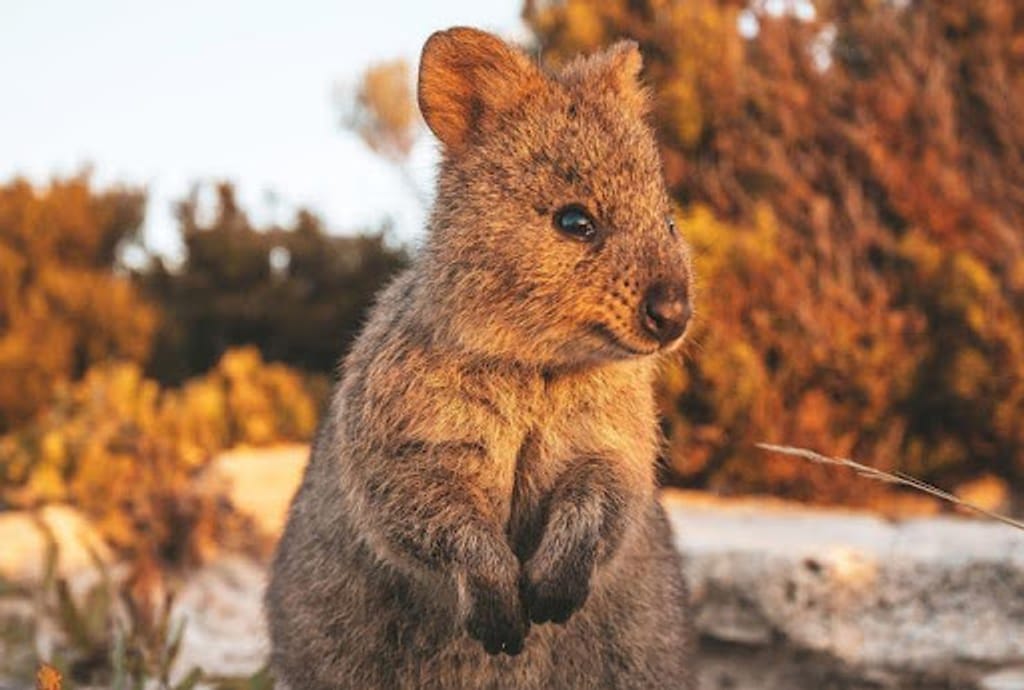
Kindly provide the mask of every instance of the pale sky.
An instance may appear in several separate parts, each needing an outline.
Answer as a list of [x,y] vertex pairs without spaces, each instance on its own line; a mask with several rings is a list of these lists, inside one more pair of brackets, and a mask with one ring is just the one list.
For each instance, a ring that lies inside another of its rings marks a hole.
[[[159,2],[139,0],[0,0],[0,182],[19,174],[39,183],[92,165],[97,183],[123,181],[146,185],[151,192],[146,231],[148,245],[174,255],[178,250],[170,203],[186,194],[192,182],[229,179],[238,185],[243,205],[258,220],[287,219],[296,205],[305,205],[322,215],[334,232],[376,226],[385,216],[393,217],[399,237],[416,238],[424,213],[393,169],[367,152],[360,140],[340,128],[332,96],[336,83],[353,83],[367,63],[402,56],[414,63],[423,42],[432,31],[457,24],[473,25],[521,39],[520,0],[365,0],[361,2],[226,0]],[[435,161],[433,142],[424,137],[413,158],[416,176],[428,184]],[[280,200],[276,207],[267,200],[270,191]]]

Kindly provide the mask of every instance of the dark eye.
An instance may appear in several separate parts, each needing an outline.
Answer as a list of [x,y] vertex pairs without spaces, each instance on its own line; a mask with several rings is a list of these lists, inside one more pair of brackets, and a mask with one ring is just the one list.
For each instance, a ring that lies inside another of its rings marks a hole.
[[557,229],[575,239],[588,242],[593,240],[597,234],[597,228],[594,220],[584,207],[578,204],[572,204],[558,210],[554,215],[554,222]]
[[672,216],[667,216],[666,220],[669,232],[672,237],[678,237],[678,233],[676,225]]

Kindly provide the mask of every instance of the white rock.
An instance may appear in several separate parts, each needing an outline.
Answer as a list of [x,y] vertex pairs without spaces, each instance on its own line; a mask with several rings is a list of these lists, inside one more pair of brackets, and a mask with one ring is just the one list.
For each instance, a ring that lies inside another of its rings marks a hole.
[[113,562],[110,551],[97,531],[81,514],[71,507],[60,505],[50,505],[33,514],[25,511],[0,512],[0,578],[24,585],[38,582],[43,579],[52,538],[57,546],[56,574],[71,579],[76,579],[84,573],[96,571],[95,557],[105,564]]
[[267,582],[264,566],[246,558],[228,556],[204,567],[190,577],[175,599],[172,621],[185,620],[184,638],[175,667],[175,676],[180,678],[196,666],[210,674],[229,676],[249,676],[265,664],[269,648],[263,612],[262,597]]
[[980,684],[980,690],[1024,690],[1024,667],[1008,669],[987,676],[983,678]]
[[269,536],[278,535],[283,529],[290,501],[300,483],[309,454],[308,445],[295,444],[266,449],[239,448],[219,454],[204,472],[204,480],[210,486],[224,491],[234,507],[243,515],[252,519],[259,530]]
[[671,494],[664,497],[695,598],[697,627],[704,634],[727,641],[754,643],[780,636],[794,647],[830,655],[853,667],[932,673],[1013,663],[1024,659],[1024,534],[1001,525],[956,518],[931,518],[892,523],[870,515],[772,505],[708,503],[706,499],[692,500],[685,495]]

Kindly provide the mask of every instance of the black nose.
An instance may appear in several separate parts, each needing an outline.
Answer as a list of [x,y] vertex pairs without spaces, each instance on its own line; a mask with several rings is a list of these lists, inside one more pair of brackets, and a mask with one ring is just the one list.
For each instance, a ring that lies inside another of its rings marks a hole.
[[685,330],[691,315],[691,309],[685,285],[665,283],[655,283],[647,291],[640,308],[640,321],[646,331],[662,345],[667,344],[679,338]]

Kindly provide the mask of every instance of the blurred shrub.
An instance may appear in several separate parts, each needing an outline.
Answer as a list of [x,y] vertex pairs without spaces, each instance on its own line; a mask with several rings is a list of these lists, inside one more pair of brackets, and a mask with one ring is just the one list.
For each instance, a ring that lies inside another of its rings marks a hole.
[[200,490],[193,479],[215,452],[234,445],[309,440],[314,430],[324,383],[308,381],[282,364],[265,364],[254,347],[229,350],[211,373],[191,380],[179,389],[162,389],[157,382],[144,378],[138,363],[108,363],[90,369],[79,383],[61,386],[46,414],[31,425],[0,439],[0,499],[8,505],[24,507],[51,501],[65,501],[77,506],[94,519],[113,545],[130,554],[159,563],[181,563],[199,560],[238,531],[228,508],[213,495]]
[[170,270],[158,256],[133,277],[119,259],[127,246],[142,250],[139,240],[145,207],[144,191],[126,188],[94,189],[86,173],[39,189],[20,179],[0,187],[0,434],[27,422],[52,398],[54,387],[80,378],[91,365],[112,361],[145,362],[147,374],[164,383],[179,383],[212,367],[229,347],[254,343],[266,358],[290,363],[312,372],[331,373],[357,330],[375,292],[408,260],[404,250],[390,246],[383,233],[330,236],[312,213],[300,212],[290,227],[254,228],[237,204],[230,185],[219,186],[216,212],[205,223],[195,194],[179,205],[179,218],[187,253],[183,265]]
[[170,271],[159,258],[136,277],[148,297],[161,306],[164,315],[147,372],[162,382],[178,382],[210,368],[230,346],[254,344],[267,359],[284,362],[311,372],[332,372],[358,330],[365,312],[377,291],[408,260],[405,251],[389,245],[383,233],[340,236],[327,235],[320,220],[308,212],[300,212],[291,227],[255,228],[237,204],[231,185],[217,187],[217,207],[206,223],[195,194],[179,205],[178,213],[187,254],[183,265]]
[[[554,63],[628,36],[639,41],[645,56],[644,77],[659,95],[653,118],[661,142],[666,174],[697,251],[702,317],[692,358],[669,365],[660,391],[670,430],[671,466],[683,481],[729,490],[774,490],[805,498],[859,501],[864,484],[786,458],[765,456],[751,448],[757,440],[806,445],[947,484],[988,469],[1020,485],[1024,472],[1024,223],[1024,6],[1012,0],[950,0],[942,3],[822,2],[794,13],[768,11],[801,4],[716,0],[530,0],[523,11],[541,49]],[[739,21],[757,31],[738,32]]]
[[409,156],[417,134],[420,121],[417,107],[411,89],[412,81],[408,64],[402,58],[374,64],[367,68],[353,93],[340,92],[337,98],[343,126],[353,131],[375,152],[395,162],[401,162]]
[[86,174],[54,182],[41,190],[20,179],[0,187],[0,433],[27,420],[51,396],[53,385],[79,377],[90,363],[112,357],[141,362],[146,358],[157,321],[156,310],[138,295],[128,278],[116,270],[119,249],[138,236],[144,213],[145,197],[140,190],[121,188],[95,190]]
[[[132,278],[117,259],[123,248],[137,239],[145,202],[142,192],[118,189],[96,192],[84,175],[38,190],[19,180],[0,190],[0,434],[0,506],[26,507],[50,501],[71,502],[95,519],[114,545],[138,557],[160,563],[187,563],[242,532],[229,507],[196,486],[195,476],[214,453],[234,445],[310,440],[333,370],[377,289],[407,260],[404,251],[390,247],[381,234],[330,237],[311,213],[299,213],[293,227],[253,228],[236,204],[231,187],[221,185],[215,214],[204,224],[194,195],[179,207],[187,254],[183,266],[171,271],[157,258]],[[304,375],[284,364],[264,364],[264,358],[295,364],[311,372]]]

